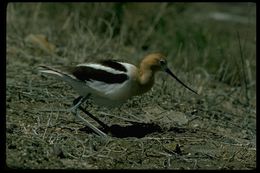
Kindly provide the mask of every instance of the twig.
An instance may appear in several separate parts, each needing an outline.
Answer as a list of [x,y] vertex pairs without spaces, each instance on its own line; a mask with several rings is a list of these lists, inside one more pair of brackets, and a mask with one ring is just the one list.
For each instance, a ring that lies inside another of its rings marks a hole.
[[44,140],[46,133],[50,123],[51,115],[49,115],[49,116],[45,130],[42,138]]
[[245,71],[245,65],[244,58],[242,50],[242,46],[241,45],[239,32],[237,30],[237,35],[239,44],[240,56],[242,64],[242,69],[244,81],[245,87],[245,92],[246,102],[247,100],[246,104],[249,105],[249,101],[248,90],[248,84]]
[[109,116],[119,118],[117,119],[121,119],[128,122],[140,123],[140,121],[130,120],[132,119],[125,118],[118,116],[113,115],[108,113],[103,112],[99,112],[100,114]]

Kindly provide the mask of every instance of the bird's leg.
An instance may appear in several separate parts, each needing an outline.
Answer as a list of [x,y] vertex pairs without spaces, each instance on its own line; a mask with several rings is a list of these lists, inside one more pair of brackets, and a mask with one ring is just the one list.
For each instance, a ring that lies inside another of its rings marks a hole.
[[77,97],[77,98],[73,100],[73,107],[77,106],[80,102],[82,103],[82,101],[81,101],[83,98],[84,97],[81,96]]
[[83,102],[84,104],[84,102],[88,97],[88,95],[84,97],[80,96],[74,100],[73,101],[73,106],[69,109],[72,111],[76,110]]
[[73,107],[72,107],[68,109],[72,112],[77,110],[77,108],[89,98],[90,94],[89,94],[85,96],[84,97],[80,96],[73,101]]
[[80,96],[73,101],[73,105],[74,105],[70,110],[75,113],[76,116],[86,123],[87,126],[93,130],[93,131],[101,136],[106,138],[107,136],[106,134],[97,128],[85,119],[79,115],[78,111],[77,110],[78,108],[83,111],[83,112],[87,114],[93,119],[103,126],[104,128],[105,126],[105,124],[91,114],[83,109],[80,105],[86,101],[86,99],[88,99],[90,95],[88,95],[84,97]]
[[79,109],[89,116],[91,118],[101,125],[105,130],[110,128],[109,127],[109,126],[104,123],[96,117],[86,110],[84,109],[80,106],[79,105]]
[[89,99],[90,94],[85,97],[80,96],[73,101],[73,105],[75,105],[71,108],[69,108],[73,110],[74,108],[77,112],[77,108],[78,108],[83,112],[89,116],[91,118],[101,125],[104,129],[108,129],[110,127],[104,123],[96,117],[86,110],[84,109],[83,108],[81,105],[88,97]]
[[77,111],[76,112],[76,116],[86,123],[86,125],[90,128],[96,133],[105,138],[109,137],[103,132],[97,128],[85,119],[79,115]]

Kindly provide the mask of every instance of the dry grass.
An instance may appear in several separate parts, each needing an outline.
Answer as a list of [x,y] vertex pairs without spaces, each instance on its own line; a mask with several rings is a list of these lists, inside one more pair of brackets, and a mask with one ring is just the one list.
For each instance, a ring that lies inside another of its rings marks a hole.
[[[19,168],[64,169],[68,168],[89,169],[254,169],[256,165],[256,44],[255,4],[249,3],[224,4],[206,3],[74,3],[9,3],[7,9],[7,43],[6,104],[7,108],[6,123],[6,162],[8,167]],[[168,55],[170,68],[186,83],[199,92],[201,96],[195,96],[164,74],[157,74],[156,82],[151,91],[141,97],[134,97],[119,109],[109,110],[92,105],[86,105],[88,110],[110,126],[128,133],[127,128],[132,132],[123,137],[112,134],[108,140],[101,139],[88,129],[84,128],[84,123],[80,121],[64,110],[69,107],[77,94],[68,86],[51,78],[39,75],[36,68],[39,64],[58,65],[71,65],[96,59],[114,58],[137,64],[144,54],[160,50]]]

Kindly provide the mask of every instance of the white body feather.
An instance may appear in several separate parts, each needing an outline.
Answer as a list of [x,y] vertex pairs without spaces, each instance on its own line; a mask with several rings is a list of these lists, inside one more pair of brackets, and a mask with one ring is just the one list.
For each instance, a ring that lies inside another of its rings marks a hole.
[[100,81],[95,80],[83,81],[79,80],[73,75],[66,72],[51,68],[46,66],[41,68],[40,72],[49,74],[53,75],[66,82],[70,84],[81,96],[86,96],[90,93],[95,103],[104,106],[119,106],[132,96],[135,95],[135,91],[134,91],[136,83],[135,81],[136,79],[137,69],[134,65],[120,62],[126,69],[126,72],[120,71],[100,64],[96,64],[90,63],[76,65],[79,66],[84,66],[102,70],[106,71],[113,74],[125,74],[128,76],[128,80],[127,80],[122,83],[113,83],[111,84]]

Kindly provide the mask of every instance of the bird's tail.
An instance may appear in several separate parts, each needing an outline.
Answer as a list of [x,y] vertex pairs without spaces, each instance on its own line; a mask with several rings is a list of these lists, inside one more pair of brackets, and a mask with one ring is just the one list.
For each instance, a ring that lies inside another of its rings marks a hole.
[[60,78],[64,77],[64,73],[59,70],[52,67],[47,66],[43,65],[40,65],[38,69],[40,71],[38,72],[50,74],[58,77],[62,77]]
[[39,72],[49,74],[58,78],[67,82],[71,83],[71,81],[73,81],[78,80],[74,77],[76,76],[70,75],[72,74],[65,72],[67,71],[59,70],[58,68],[54,68],[49,66],[44,65],[40,65],[38,68]]
[[70,84],[81,96],[85,96],[86,95],[91,91],[93,91],[88,87],[87,86],[84,82],[80,81],[74,76],[68,72],[64,69],[65,70],[61,70],[58,68],[51,67],[44,65],[40,65],[38,68],[39,72],[44,73],[57,77],[57,78],[66,82]]

